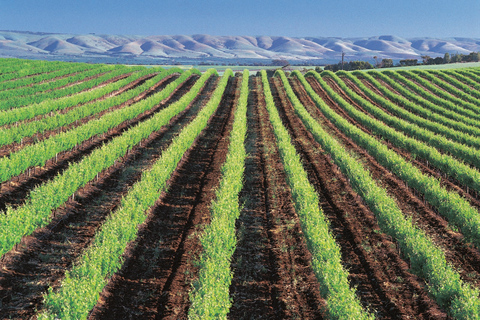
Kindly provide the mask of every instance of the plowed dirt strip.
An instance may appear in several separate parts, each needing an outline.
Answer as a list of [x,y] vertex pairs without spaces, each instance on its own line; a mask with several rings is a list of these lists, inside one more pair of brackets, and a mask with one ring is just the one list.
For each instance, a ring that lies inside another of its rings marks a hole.
[[[392,239],[380,231],[374,214],[367,208],[335,166],[333,164],[333,169],[320,171],[317,169],[321,176],[336,172],[336,177],[324,180],[323,184],[328,191],[325,196],[343,211],[342,218],[345,222],[345,227],[351,230],[353,241],[358,251],[362,253],[367,274],[371,277],[372,286],[380,296],[384,298],[381,309],[377,309],[380,313],[379,318],[404,319],[439,319],[446,318],[445,314],[428,295],[424,288],[423,281],[409,272],[409,266],[400,256]],[[319,119],[330,132],[339,139],[349,149],[363,156],[360,149],[350,140],[340,132],[321,114],[296,78],[292,82],[294,90],[304,105],[315,118]],[[348,199],[338,202],[339,194],[349,194]],[[360,296],[365,293],[361,287],[365,283],[359,284]],[[335,188],[336,183],[338,178],[343,183]],[[375,170],[375,166],[366,166],[371,171]],[[340,243],[344,241],[343,236],[337,239]],[[356,270],[349,267],[350,273]],[[316,165],[316,161],[312,160],[312,164]],[[351,205],[358,207],[347,208]],[[318,155],[316,160],[320,159]]]
[[[465,280],[480,288],[480,251],[464,241],[462,234],[454,231],[448,226],[448,221],[438,214],[428,205],[424,202],[422,197],[406,186],[401,180],[375,161],[373,157],[369,156],[367,152],[359,149],[359,153],[361,153],[363,158],[368,160],[367,164],[375,179],[383,182],[383,186],[388,190],[390,194],[395,196],[399,206],[406,215],[412,216],[417,225],[427,232],[436,244],[442,248],[445,253],[447,259],[457,270]],[[411,155],[402,150],[398,150],[392,146],[388,146],[407,159],[411,159]],[[337,86],[332,83],[332,87],[346,99],[345,93]],[[363,128],[359,123],[355,123],[358,127]],[[354,106],[360,108],[351,101]],[[423,169],[421,165],[419,169]]]
[[[458,193],[469,201],[471,205],[477,207],[480,211],[480,195],[474,190],[470,189],[452,177],[447,175],[439,169],[433,166],[427,161],[418,157],[414,157],[408,152],[402,149],[397,148],[387,141],[383,143],[387,143],[389,147],[412,163],[424,173],[435,177],[441,181],[442,185],[450,191],[454,191]],[[345,99],[351,104],[356,106],[356,108],[368,114],[365,110],[348,97],[338,85],[333,81],[329,79],[326,79],[327,83]],[[371,130],[362,126],[358,125],[356,121],[351,118],[342,110],[337,111],[351,122],[356,125],[365,132],[371,134]],[[350,88],[356,92],[360,92],[362,91],[347,79],[341,79],[343,80],[347,80],[346,83]],[[388,111],[384,110],[382,106],[369,100],[370,102],[388,113]],[[362,92],[361,96],[365,99],[365,95]]]
[[[70,268],[72,263],[89,244],[96,231],[110,212],[114,210],[130,187],[140,179],[142,171],[146,170],[161,154],[162,150],[166,148],[181,129],[192,120],[210,95],[211,90],[204,90],[202,94],[183,112],[171,120],[170,124],[166,126],[161,130],[152,134],[149,138],[133,149],[118,163],[99,175],[98,179],[77,192],[74,200],[70,199],[65,206],[57,210],[55,220],[48,226],[38,231],[24,241],[25,247],[17,252],[13,252],[3,261],[0,276],[0,318],[26,319],[35,313],[35,309],[41,309],[42,295],[50,285],[54,287],[63,277],[64,271]],[[186,91],[182,90],[176,95],[181,96]]]
[[[84,103],[79,103],[79,104],[45,114],[41,114],[29,119],[18,121],[12,124],[7,124],[0,127],[5,129],[13,126],[17,126],[17,122],[19,124],[31,122],[39,120],[50,116],[57,113],[60,114],[64,114],[82,105],[92,103],[110,98],[118,95],[126,91],[133,89],[138,86],[139,86],[145,82],[158,74],[159,73],[153,73],[144,76],[132,82],[117,90],[107,93],[103,96]],[[103,87],[107,85],[124,79],[132,75],[132,73],[127,73],[114,78],[114,82],[109,80],[107,84],[102,84],[91,89],[91,91]]]
[[[14,89],[18,89],[22,88],[31,87],[38,85],[52,82],[66,78],[78,75],[80,73],[85,71],[87,70],[81,70],[75,72],[62,75],[49,79],[31,83],[26,85],[22,85],[17,87],[11,88],[4,90],[0,90],[1,91],[6,91]],[[53,70],[48,72],[42,73],[42,75],[44,75],[52,73],[57,71],[59,70]],[[18,80],[19,78],[15,79]]]
[[[60,153],[57,158],[53,158],[47,162],[45,166],[33,168],[22,174],[13,178],[9,181],[0,185],[0,210],[5,210],[7,205],[16,207],[24,203],[26,195],[37,185],[50,180],[68,167],[69,163],[77,162],[95,150],[115,137],[121,135],[124,131],[138,123],[149,118],[159,111],[166,107],[167,105],[176,101],[192,87],[198,77],[194,76],[183,83],[173,92],[171,96],[161,103],[150,110],[143,113],[131,120],[127,121],[103,134],[94,137],[75,147],[74,149]],[[215,83],[214,79],[210,78],[204,88],[204,93],[213,91]]]
[[[383,186],[389,190],[389,193],[397,198],[397,203],[404,213],[412,217],[416,224],[426,232],[438,246],[440,246],[445,253],[447,259],[457,270],[463,279],[477,287],[480,286],[480,254],[478,250],[464,241],[463,235],[452,230],[447,221],[441,216],[436,213],[430,205],[426,204],[422,197],[416,194],[414,190],[407,188],[403,182],[398,178],[379,164],[364,150],[352,143],[352,148],[365,159],[364,163],[368,166],[374,177],[378,180],[383,182]],[[399,149],[384,141],[392,149],[399,153],[407,159],[410,159],[411,155]],[[323,91],[312,78],[307,81],[309,81],[317,92]],[[340,108],[331,100],[331,107],[341,114]],[[355,125],[368,133],[367,129],[354,122]],[[411,162],[417,164],[416,160]]]
[[[374,216],[358,199],[356,195],[344,181],[340,181],[339,177],[344,179],[334,164],[329,163],[321,148],[303,126],[299,118],[295,116],[293,108],[281,85],[280,79],[272,79],[272,91],[278,109],[284,120],[284,124],[288,129],[293,138],[294,144],[303,161],[304,166],[308,173],[310,182],[314,185],[319,195],[322,209],[332,225],[332,230],[337,237],[337,242],[342,249],[342,255],[350,274],[349,279],[354,286],[358,286],[357,293],[363,304],[375,310],[378,316],[384,317],[391,313],[400,316],[405,314],[404,310],[398,308],[379,283],[391,280],[384,276],[378,271],[379,265],[370,257],[365,246],[371,246],[374,240],[380,248],[387,247],[389,243],[378,237],[371,239],[368,243],[363,240],[369,238],[369,233],[365,234],[365,230],[379,229],[376,225],[364,217]],[[348,219],[349,212],[354,212],[356,224],[352,224],[352,220]],[[388,256],[388,252],[379,252],[384,260]],[[337,193],[337,197],[332,196]]]
[[320,319],[323,315],[321,310],[326,304],[319,294],[319,285],[310,266],[311,256],[307,249],[293,204],[271,127],[266,110],[260,78],[253,76],[250,86],[251,93],[248,106],[248,126],[246,148],[249,155],[246,161],[245,180],[244,187],[240,195],[240,201],[245,204],[237,223],[238,244],[232,260],[232,269],[234,274],[230,291],[233,303],[229,316],[230,319],[284,319],[288,318],[309,319]]
[[[458,193],[469,201],[471,205],[477,207],[480,211],[480,195],[474,190],[470,189],[452,177],[447,175],[439,169],[430,164],[425,160],[418,157],[414,157],[408,152],[395,147],[389,143],[389,147],[393,149],[421,170],[423,173],[434,176],[441,181],[442,185],[450,191],[454,191]],[[349,87],[364,98],[366,98],[364,93],[360,94],[361,90],[353,83],[347,79],[342,78]],[[333,81],[327,80],[330,86],[340,94],[345,97],[345,95],[341,89]],[[385,111],[382,106],[369,100],[373,104]],[[359,127],[366,132],[370,132],[367,128]],[[359,109],[366,113],[362,108],[357,105]],[[383,98],[388,99],[380,93],[379,93]],[[350,103],[354,104],[356,103],[352,102]]]
[[[2,103],[13,99],[13,104],[10,105],[10,108],[19,108],[24,107],[29,104],[18,103],[18,99],[37,97],[37,95],[42,95],[45,93],[55,91],[61,91],[67,88],[80,85],[85,82],[98,78],[115,70],[113,68],[112,70],[96,74],[92,76],[77,81],[73,83],[67,84],[58,88],[43,91],[30,94],[10,97],[5,99],[1,99]],[[90,91],[96,88],[102,87],[114,81],[117,81],[126,77],[132,73],[130,72],[122,74],[115,77],[105,81],[91,88],[86,88],[76,92],[72,93],[64,93],[57,97],[53,99],[55,100],[67,96],[69,96],[84,92]],[[45,98],[46,97],[34,103],[39,103],[48,99],[52,99],[53,98]]]
[[231,78],[218,109],[211,119],[208,126],[195,143],[193,148],[188,151],[170,181],[168,192],[164,194],[153,208],[145,224],[141,226],[138,238],[127,250],[124,267],[113,276],[101,296],[100,301],[91,314],[90,319],[186,319],[189,305],[188,293],[191,287],[191,282],[196,276],[197,269],[195,262],[201,249],[198,239],[198,234],[204,224],[209,222],[209,208],[219,182],[222,166],[228,150],[228,138],[233,122],[233,107],[238,97],[239,83],[238,78]]
[[[30,137],[23,138],[21,143],[14,143],[0,147],[0,157],[8,156],[11,153],[16,152],[27,146],[38,142],[60,133],[82,125],[93,119],[99,118],[106,113],[132,104],[146,98],[152,94],[164,88],[175,79],[172,75],[163,79],[153,86],[136,97],[125,102],[98,113],[76,121],[69,125],[53,129],[40,132]],[[155,75],[148,75],[133,82],[116,91],[94,100],[95,101],[103,100],[118,95],[122,93],[136,88]],[[55,114],[64,114],[84,104],[80,104],[75,106],[64,109]],[[46,115],[42,115],[19,123],[26,123],[39,120],[38,119],[46,117]],[[49,113],[51,116],[53,113]]]

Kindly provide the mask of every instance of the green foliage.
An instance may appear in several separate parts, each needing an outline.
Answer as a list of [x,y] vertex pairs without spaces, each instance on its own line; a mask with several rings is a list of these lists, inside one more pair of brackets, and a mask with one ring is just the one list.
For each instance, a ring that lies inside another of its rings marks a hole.
[[450,76],[445,80],[447,81],[453,77],[459,80],[458,85],[459,88],[463,91],[468,93],[472,95],[475,95],[480,89],[480,85],[479,81],[473,81],[472,77],[468,77],[469,73],[472,76],[472,74],[468,72],[468,69],[463,71],[459,70],[443,70],[444,74]]
[[[109,85],[82,92],[68,96],[55,99],[47,99],[38,103],[33,103],[21,108],[15,108],[7,110],[0,110],[0,125],[12,124],[24,120],[30,119],[40,115],[44,115],[54,111],[58,111],[77,105],[90,102],[116,90],[129,83],[125,79],[108,84]],[[118,70],[100,77],[101,81],[108,80],[133,70],[123,69]],[[146,71],[136,72],[128,79],[137,75],[142,74]]]
[[[416,72],[399,70],[398,72],[386,71],[380,77],[387,75],[398,80],[420,96],[426,100],[416,99],[418,104],[432,111],[450,119],[467,124],[467,125],[479,127],[473,119],[480,119],[478,113],[480,110],[479,106],[467,101],[460,99],[437,87],[423,77],[419,76]],[[404,75],[418,83],[418,84],[414,83],[403,76]],[[426,74],[430,74],[437,71],[431,70]],[[418,86],[420,84],[428,90],[428,91]],[[400,92],[404,92],[405,88],[403,88]],[[398,83],[394,86],[402,85]],[[384,80],[390,82],[392,80]]]
[[[334,77],[335,81],[352,97],[370,113],[382,121],[374,120],[354,108],[346,106],[350,114],[363,124],[372,128],[374,133],[382,136],[398,147],[405,149],[419,156],[472,189],[480,191],[480,151],[475,148],[466,146],[461,142],[474,146],[478,145],[478,139],[443,126],[431,122],[420,117],[413,115],[385,99],[380,99],[387,109],[391,110],[395,114],[400,114],[416,124],[411,124],[388,114],[360,97],[345,85],[341,79]],[[397,97],[397,101],[401,101],[403,105],[418,112],[423,110],[402,97]],[[363,90],[368,94],[369,90],[357,79],[352,76],[346,75],[351,79]],[[381,86],[375,79],[368,74],[362,73],[361,75],[377,86]],[[435,134],[428,130],[423,128],[423,126],[433,131],[438,132],[442,135]],[[431,118],[440,121],[439,117],[431,114]],[[469,163],[477,168],[472,168],[461,160]],[[458,141],[460,142],[450,141],[447,137]],[[385,123],[398,130],[385,126]],[[384,88],[382,92],[388,90]],[[455,159],[452,155],[460,159]]]
[[[87,81],[82,82],[56,90],[38,93],[36,94],[24,96],[19,96],[13,95],[8,99],[0,101],[0,110],[4,110],[12,108],[17,108],[31,104],[41,102],[48,99],[51,100],[70,95],[92,88],[119,75],[129,72],[142,69],[140,66],[133,69],[123,66],[104,66],[97,69],[87,71],[88,74],[93,75],[103,72],[105,74]],[[76,78],[74,76],[71,80]]]
[[[374,139],[374,138],[355,127],[345,127],[344,130],[352,134],[353,129],[356,133],[354,137],[358,144],[374,156],[377,161],[421,193],[425,195],[426,200],[438,209],[441,214],[448,218],[450,223],[455,225],[461,229],[465,237],[471,241],[480,249],[480,217],[477,210],[472,206],[456,192],[449,192],[441,186],[440,181],[422,173],[418,168],[406,161],[399,155]],[[317,80],[340,106],[351,116],[364,126],[371,129],[374,134],[379,135],[399,147],[426,159],[435,166],[448,173],[467,185],[471,185],[473,189],[477,189],[480,181],[480,172],[425,144],[414,139],[410,138],[379,121],[365,114],[349,104],[329,87],[318,74],[313,74]],[[328,74],[343,87],[343,82],[334,74]],[[356,94],[350,91],[349,96],[356,98]],[[368,103],[362,105],[368,108]],[[343,88],[348,92],[349,88]]]
[[418,60],[416,59],[403,59],[405,60],[399,60],[400,66],[414,66],[418,65]]
[[[372,99],[379,103],[393,114],[428,130],[444,136],[459,143],[449,148],[441,147],[450,143],[446,141],[434,143],[435,146],[464,160],[471,162],[467,159],[474,159],[477,157],[471,155],[477,152],[461,144],[477,148],[480,146],[480,140],[478,137],[480,134],[480,129],[465,124],[448,118],[438,112],[434,112],[426,108],[416,105],[405,98],[392,92],[373,78],[366,74],[361,75],[373,84],[391,100],[403,106],[403,108],[398,106],[376,94],[351,74],[343,74],[353,82]],[[428,142],[432,139],[430,134],[426,136],[418,133],[422,130],[420,128],[416,129],[403,131],[424,141]],[[405,80],[407,85],[407,80],[396,72],[386,71],[381,75],[382,79],[386,73],[401,81]],[[370,112],[387,123],[392,123],[392,121],[387,121],[388,117],[384,113],[378,112]],[[353,95],[356,101],[366,106],[369,110],[373,110],[374,107],[367,103],[362,99],[357,98],[357,95]],[[432,138],[437,141],[442,138]],[[341,84],[343,88],[346,85]],[[417,116],[414,113],[421,116]]]
[[52,62],[42,61],[41,60],[35,61],[19,59],[1,59],[5,62],[6,68],[1,67],[0,82],[10,81],[11,80],[15,81],[22,78],[33,75],[57,70],[64,68],[71,64],[64,62],[56,61]]
[[123,122],[134,118],[143,112],[147,111],[167,97],[176,87],[190,75],[190,71],[187,71],[175,81],[171,83],[163,90],[157,94],[127,107],[115,110],[85,124],[68,131],[60,133],[47,139],[25,147],[17,152],[11,153],[8,157],[0,158],[0,181],[6,181],[33,166],[42,166],[50,159],[54,157],[60,152],[69,150],[96,135],[107,132],[108,130],[117,126]]
[[[100,68],[100,65],[78,64],[71,64],[63,67],[57,70],[53,69],[43,73],[29,77],[23,78],[19,78],[11,81],[5,82],[0,82],[0,97],[4,98],[6,92],[1,90],[9,90],[9,92],[16,91],[16,95],[21,95],[27,91],[34,91],[30,88],[35,87],[39,87],[44,89],[42,90],[47,90],[44,83],[41,83],[58,77],[71,75],[75,73]],[[24,87],[28,85],[32,85],[32,87],[26,88]],[[17,88],[22,90],[12,90]],[[59,66],[53,66],[57,68]],[[35,90],[35,92],[39,90]]]
[[373,69],[373,67],[369,62],[363,61],[352,61],[348,62],[345,62],[342,67],[342,63],[340,61],[338,64],[330,65],[326,65],[323,70],[329,70],[335,72],[342,70],[345,71],[361,70],[368,69]]
[[[439,70],[431,70],[430,72],[426,72],[422,70],[413,71],[429,80],[441,88],[455,96],[459,97],[463,100],[456,100],[456,102],[464,100],[469,102],[475,106],[474,110],[478,112],[480,108],[480,93],[452,77],[447,75],[443,72]],[[441,81],[441,79],[445,81]]]
[[[22,139],[44,131],[62,127],[84,118],[98,113],[137,97],[141,93],[148,89],[159,81],[172,73],[181,72],[181,69],[173,68],[159,74],[138,87],[127,91],[117,96],[103,100],[84,104],[73,109],[66,113],[56,113],[53,115],[45,117],[36,121],[25,122],[15,126],[11,126],[0,130],[0,146],[10,144],[13,142],[21,143]],[[103,95],[118,89],[146,75],[153,73],[156,70],[146,69],[136,73],[126,78],[99,89],[98,93]],[[22,108],[13,110],[25,118],[30,110],[35,114],[46,111],[36,105],[37,108]],[[52,104],[43,104],[48,110],[52,110]],[[65,107],[71,104],[62,101],[61,107]],[[72,97],[69,101],[79,101]],[[94,97],[98,95],[91,93]],[[21,114],[22,110],[25,113]]]
[[392,59],[382,59],[381,66],[383,68],[389,68],[394,66],[393,61]]
[[[121,204],[107,219],[100,230],[96,234],[91,246],[87,249],[72,269],[66,272],[66,275],[59,290],[55,292],[50,288],[48,294],[44,297],[45,310],[38,315],[38,319],[86,319],[90,310],[95,306],[101,292],[107,281],[122,265],[121,257],[128,244],[136,239],[138,226],[146,220],[149,208],[154,205],[160,195],[166,188],[166,183],[187,150],[193,143],[195,139],[206,126],[209,119],[218,106],[229,78],[234,74],[231,70],[227,70],[218,85],[208,103],[191,123],[187,125],[150,169],[143,172],[141,180],[135,184],[124,198]],[[194,98],[199,92],[193,89],[174,104],[178,107],[184,109]],[[159,120],[164,123],[165,115],[163,111],[144,123],[158,127]],[[216,71],[212,69],[202,76],[202,82]],[[143,127],[137,126],[135,131],[148,133]],[[168,109],[172,110],[172,105]]]
[[[314,187],[310,183],[301,162],[300,158],[291,142],[290,135],[284,126],[274,103],[267,77],[265,71],[262,71],[262,79],[266,104],[287,178],[288,183],[291,189],[296,210],[299,216],[302,229],[307,241],[308,248],[312,255],[312,267],[320,284],[321,295],[327,300],[328,311],[332,319],[374,319],[372,315],[364,311],[354,289],[349,286],[348,273],[342,266],[340,249],[330,231],[328,221],[319,207],[319,200]],[[287,93],[297,109],[300,103],[292,98],[295,96],[282,70],[277,70],[276,75],[281,77]]]
[[[186,108],[199,92],[206,81],[216,71],[212,70],[203,75],[186,95],[176,102],[159,112],[153,117],[128,130],[120,136],[115,138],[107,144],[93,152],[79,162],[71,165],[63,172],[50,181],[33,189],[26,199],[25,204],[15,209],[8,206],[6,214],[0,215],[0,257],[12,249],[14,245],[18,243],[23,236],[31,234],[35,229],[47,225],[52,219],[51,212],[63,204],[79,188],[84,186],[100,172],[114,164],[116,160],[122,156],[135,145],[143,139],[147,138],[152,131],[158,130],[177,114]],[[149,98],[132,105],[129,112],[116,114],[110,118],[116,122],[110,125],[114,127],[125,120],[122,116],[134,117],[143,111],[150,109],[172,93],[179,83],[184,80],[181,76],[178,83],[174,82],[170,83],[165,89]],[[39,149],[46,153],[51,152],[55,145],[51,146],[47,144],[45,149]],[[93,128],[102,125],[102,122],[94,123]],[[193,71],[187,71],[183,73],[187,77]],[[27,154],[27,159],[36,159],[31,155]],[[44,154],[40,153],[34,154],[38,157]]]
[[211,222],[205,229],[200,239],[203,249],[199,265],[200,265],[199,275],[193,286],[193,290],[191,294],[191,305],[189,309],[189,319],[226,319],[231,306],[229,288],[232,280],[231,259],[237,245],[235,221],[240,214],[239,193],[243,186],[243,177],[246,154],[244,143],[247,131],[247,108],[249,72],[244,70],[240,96],[235,113],[235,118],[230,137],[230,143],[226,160],[222,167],[222,177],[219,188],[216,192],[216,199],[212,204],[210,209],[212,217]]
[[451,62],[451,60],[450,55],[447,51],[444,55],[443,61],[444,59],[443,63],[446,63],[447,64]]
[[[440,306],[447,309],[451,316],[457,319],[478,319],[480,308],[479,292],[461,280],[460,275],[448,264],[442,251],[427,237],[423,231],[413,225],[411,221],[405,218],[392,199],[386,194],[385,190],[378,186],[357,160],[349,157],[348,153],[340,152],[338,147],[327,149],[344,174],[350,177],[352,186],[365,200],[370,208],[376,215],[382,230],[393,237],[399,244],[402,252],[409,259],[414,273],[426,279],[430,293],[434,296]],[[330,109],[305,80],[300,73],[294,72],[293,75],[299,78],[308,93],[325,116],[343,132],[377,159],[377,161],[412,186],[420,191],[442,211],[455,210],[455,214],[447,213],[450,220],[458,219],[462,221],[464,235],[468,234],[472,229],[480,230],[477,222],[470,226],[468,219],[478,220],[478,212],[464,201],[461,207],[454,207],[463,199],[455,193],[450,193],[440,186],[439,181],[425,175],[385,145],[370,135],[353,125]],[[310,72],[322,87],[341,107],[347,109],[349,104],[331,89],[316,72]],[[328,134],[324,133],[309,119],[307,126],[312,132],[319,143],[327,148],[327,143],[322,142],[328,138]],[[469,210],[470,217],[453,217],[466,214],[461,209]]]

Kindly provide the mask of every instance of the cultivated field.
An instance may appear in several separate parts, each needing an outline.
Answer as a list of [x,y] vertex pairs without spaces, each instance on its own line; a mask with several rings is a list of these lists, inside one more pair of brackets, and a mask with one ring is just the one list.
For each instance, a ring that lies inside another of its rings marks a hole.
[[220,77],[214,69],[202,73],[194,69],[185,70],[4,59],[0,61],[0,257],[0,319],[436,319],[479,319],[480,315],[480,68],[441,70],[392,70],[349,73],[278,71],[274,74],[225,71]]

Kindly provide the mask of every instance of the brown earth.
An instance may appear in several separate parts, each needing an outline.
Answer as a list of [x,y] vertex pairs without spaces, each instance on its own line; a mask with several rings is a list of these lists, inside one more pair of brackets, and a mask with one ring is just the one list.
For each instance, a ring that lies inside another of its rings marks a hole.
[[[24,203],[26,195],[37,185],[52,179],[59,173],[67,168],[70,163],[77,162],[95,150],[115,137],[120,135],[126,130],[138,123],[149,118],[169,104],[179,99],[183,93],[187,92],[197,79],[197,76],[192,76],[177,88],[170,96],[161,103],[131,120],[126,121],[105,133],[93,137],[76,146],[72,149],[59,153],[56,158],[49,159],[43,167],[34,167],[4,183],[0,184],[0,210],[5,210],[7,205],[16,207]],[[210,87],[213,80],[210,80]]]
[[[402,149],[397,148],[390,144],[388,145],[396,150],[395,151],[417,166],[421,170],[426,174],[434,176],[441,181],[442,185],[450,191],[454,191],[458,193],[469,201],[471,205],[479,209],[480,209],[480,195],[476,191],[469,188],[454,178],[449,176],[434,166],[426,160],[419,157],[414,157],[408,152]],[[344,77],[343,79],[348,87],[349,87],[362,97],[388,114],[393,115],[380,104],[373,101],[366,96],[354,83]],[[343,92],[333,80],[327,78],[326,80],[333,89],[338,91],[344,98],[352,104],[356,105],[357,108],[367,114],[369,114],[364,109],[354,102],[347,96]],[[368,128],[360,127],[362,130],[371,134],[371,132]],[[382,93],[377,93],[382,97],[388,100]],[[373,83],[369,85],[373,87]],[[440,149],[439,152],[443,153]]]
[[[433,207],[427,204],[421,195],[413,189],[406,186],[405,183],[382,166],[371,156],[363,149],[356,147],[355,150],[366,161],[362,161],[369,169],[373,176],[396,200],[397,204],[406,215],[412,217],[416,225],[425,231],[437,246],[439,246],[445,253],[447,260],[454,265],[464,280],[478,287],[480,286],[480,252],[465,240],[462,234],[452,230],[446,219],[439,215]],[[389,143],[384,141],[390,149],[392,149],[408,159],[412,156],[402,150],[399,150]],[[313,78],[308,80],[315,87],[315,91],[327,95]],[[335,111],[343,115],[344,111],[330,99],[329,104]],[[346,98],[346,94],[336,85],[330,82],[333,89]],[[351,119],[355,125],[367,132],[368,129]],[[361,108],[351,100],[348,101],[356,107]],[[347,145],[354,145],[352,142]]]
[[[209,208],[221,177],[221,168],[227,153],[235,105],[239,95],[240,77],[230,79],[218,109],[179,165],[169,181],[169,192],[164,192],[151,210],[147,221],[140,226],[137,240],[130,244],[124,256],[125,263],[122,269],[110,279],[97,305],[90,314],[90,319],[187,319],[190,289],[198,274],[198,259],[202,249],[198,238],[210,218]],[[232,304],[228,319],[316,319],[329,318],[326,302],[320,295],[319,284],[311,267],[311,258],[294,205],[265,105],[260,77],[251,77],[249,84],[247,150],[244,185],[240,195],[243,210],[236,223],[238,242],[232,261],[233,278],[230,293]],[[341,250],[343,263],[362,303],[380,319],[450,319],[428,293],[425,281],[415,276],[391,237],[381,232],[375,216],[356,193],[330,157],[320,146],[295,113],[279,78],[271,78],[270,82],[274,101],[307,173],[319,196],[319,204],[330,223],[332,231]],[[54,220],[46,227],[38,230],[0,260],[0,318],[31,319],[42,307],[42,296],[50,286],[58,287],[64,275],[89,244],[107,216],[120,204],[121,199],[161,155],[175,137],[196,115],[205,104],[218,83],[218,77],[211,77],[189,107],[168,124],[135,147],[114,165],[100,174],[54,212]],[[376,160],[333,125],[317,108],[297,79],[290,79],[294,92],[313,117],[361,161],[377,181],[395,199],[401,210],[431,237],[435,244],[443,249],[449,262],[458,270],[464,280],[480,289],[480,252],[470,244],[414,190],[382,166]],[[167,99],[149,111],[52,159],[43,167],[30,170],[0,186],[0,208],[21,205],[35,185],[46,182],[67,168],[70,162],[76,162],[134,125],[149,118],[189,90],[198,77],[193,75]],[[405,151],[394,147],[387,141],[382,141],[425,173],[438,177],[448,189],[457,191],[480,208],[480,201],[469,190]],[[308,81],[319,95],[336,112],[371,135],[370,129],[360,125],[335,103],[314,79],[309,77]],[[138,101],[159,90],[176,76],[172,76],[132,100]],[[326,82],[352,105],[362,110],[328,76]],[[118,90],[123,92],[139,85],[153,75],[148,75]],[[366,98],[350,81],[346,84]],[[53,131],[36,138],[42,139],[57,133]],[[79,125],[74,123],[63,130]]]
[[[128,100],[121,104],[113,106],[105,110],[90,116],[85,117],[68,125],[49,130],[38,132],[31,136],[23,138],[20,143],[16,142],[6,145],[0,147],[0,157],[4,157],[14,152],[17,152],[25,147],[46,139],[59,133],[64,132],[82,125],[93,119],[97,119],[107,113],[112,111],[132,104],[148,97],[153,93],[164,88],[177,77],[173,75],[163,79],[150,88],[140,94],[134,98]],[[130,83],[116,91],[112,92],[92,101],[93,102],[104,100],[121,94],[127,91],[132,90],[141,85],[150,78],[156,75],[148,75]],[[57,111],[49,113],[46,115],[40,115],[34,118],[19,122],[18,123],[22,124],[40,120],[56,114],[64,114],[85,104],[83,103]],[[11,126],[6,126],[3,128],[10,127]]]
[[164,193],[150,211],[147,221],[140,227],[137,240],[129,246],[124,257],[125,262],[121,270],[112,277],[101,295],[99,302],[90,315],[89,319],[135,319],[139,317],[143,319],[187,319],[189,303],[189,291],[198,271],[197,261],[202,248],[198,237],[204,224],[209,223],[210,217],[209,207],[215,196],[215,191],[221,178],[221,167],[226,157],[229,141],[228,137],[233,123],[233,109],[238,96],[239,77],[230,79],[217,111],[211,118],[207,127],[196,140],[194,144],[184,156],[182,161],[170,179],[168,192]]
[[301,230],[298,217],[293,206],[292,199],[267,112],[260,78],[252,77],[250,81],[250,93],[247,113],[248,117],[247,122],[248,127],[246,145],[248,155],[245,166],[245,183],[240,198],[244,206],[236,223],[238,242],[232,261],[233,276],[230,293],[233,304],[229,314],[229,319],[284,319],[288,318],[309,319],[319,319],[324,317],[323,310],[326,304],[319,294],[319,285],[310,266],[311,256],[307,249],[304,237]]
[[[422,281],[409,272],[409,266],[400,256],[393,240],[387,235],[381,232],[374,214],[365,205],[362,200],[351,187],[347,179],[306,129],[296,115],[280,84],[276,87],[281,88],[282,95],[279,101],[283,101],[283,108],[285,112],[283,119],[288,119],[290,130],[293,134],[297,149],[302,156],[311,181],[316,188],[320,197],[322,208],[330,222],[338,244],[341,248],[344,263],[350,274],[349,279],[352,285],[357,287],[357,293],[363,304],[373,309],[377,317],[383,319],[408,319],[412,317],[420,319],[445,318],[445,315],[428,296],[423,287]],[[298,81],[292,79],[293,88],[299,98],[308,111],[326,127],[329,133],[339,138],[344,138],[332,124],[321,114]],[[351,151],[357,151],[350,146]]]
[[[62,207],[56,210],[54,220],[46,227],[38,230],[31,236],[25,238],[24,245],[20,250],[11,252],[1,261],[2,271],[0,275],[0,300],[2,307],[0,313],[1,318],[8,317],[19,319],[24,319],[34,315],[36,310],[41,308],[42,295],[49,286],[57,287],[65,272],[90,243],[96,231],[108,215],[112,211],[119,205],[122,198],[133,184],[139,180],[143,171],[148,169],[183,127],[192,120],[203,102],[202,96],[209,96],[215,87],[216,81],[210,81],[197,98],[186,110],[172,119],[170,123],[135,147],[125,156],[113,166],[99,175],[97,179],[75,193],[75,199],[71,199]],[[187,84],[180,88],[167,100],[162,103],[166,105],[179,99],[190,88]]]

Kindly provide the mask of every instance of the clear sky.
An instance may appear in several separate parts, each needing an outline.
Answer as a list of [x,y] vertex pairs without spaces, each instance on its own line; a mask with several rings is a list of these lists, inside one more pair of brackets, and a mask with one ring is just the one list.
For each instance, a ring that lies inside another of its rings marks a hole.
[[17,0],[0,0],[0,30],[11,30],[82,34],[86,33],[109,34],[142,35],[208,34],[215,35],[251,35],[290,36],[359,37],[385,35],[396,35],[402,37],[469,37],[480,38],[480,0],[335,0],[297,1],[279,0],[195,0]]

